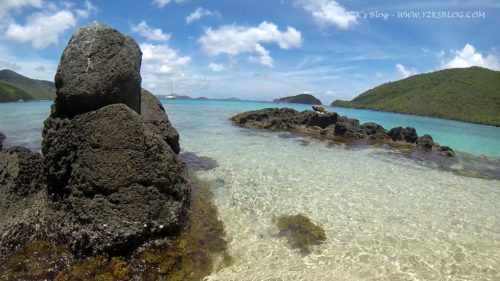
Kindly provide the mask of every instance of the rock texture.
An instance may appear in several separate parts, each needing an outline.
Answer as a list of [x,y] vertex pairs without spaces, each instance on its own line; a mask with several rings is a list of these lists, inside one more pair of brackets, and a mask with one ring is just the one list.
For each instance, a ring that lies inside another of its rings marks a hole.
[[142,53],[136,42],[131,38],[110,27],[100,23],[95,22],[76,30],[63,52],[55,78],[57,93],[55,107],[57,112],[71,117],[75,115],[98,109],[106,105],[117,103],[124,103],[140,114],[140,101],[141,81],[140,70]]
[[0,256],[9,251],[21,246],[41,233],[46,211],[45,178],[43,167],[43,160],[40,154],[21,147],[12,147],[0,151]]
[[6,137],[5,136],[1,131],[0,133],[0,151],[3,147],[3,141],[4,141]]
[[[141,52],[133,40],[102,24],[93,23],[77,31],[72,37],[63,54],[56,78],[57,98],[51,114],[44,123],[42,150],[43,156],[23,148],[11,148],[0,151],[0,210],[5,218],[0,224],[0,252],[5,252],[36,238],[40,238],[64,245],[78,256],[101,254],[109,256],[127,254],[147,242],[157,238],[164,238],[178,233],[183,227],[190,204],[191,190],[185,163],[178,157],[179,148],[177,131],[172,127],[162,106],[152,94],[145,92],[141,95],[139,66],[141,62]],[[141,98],[144,102],[141,108]]]
[[147,129],[154,133],[158,135],[169,144],[173,151],[178,154],[180,151],[179,139],[179,135],[176,129],[170,123],[163,107],[160,101],[153,94],[146,90],[142,88],[141,95],[141,115],[145,123]]
[[321,101],[315,97],[309,94],[300,94],[295,96],[291,96],[275,99],[274,98],[273,102],[277,102],[296,103],[305,104],[318,105],[322,105]]
[[425,135],[419,138],[415,128],[409,127],[397,127],[388,131],[380,125],[371,122],[360,124],[358,120],[345,117],[333,112],[304,111],[300,112],[289,108],[267,108],[265,109],[246,112],[235,115],[230,119],[235,123],[248,128],[255,128],[292,131],[318,138],[337,140],[369,140],[388,143],[398,143],[413,146],[417,148],[438,152],[443,155],[451,157],[454,156],[453,149],[446,147],[442,147],[433,141],[431,136]]

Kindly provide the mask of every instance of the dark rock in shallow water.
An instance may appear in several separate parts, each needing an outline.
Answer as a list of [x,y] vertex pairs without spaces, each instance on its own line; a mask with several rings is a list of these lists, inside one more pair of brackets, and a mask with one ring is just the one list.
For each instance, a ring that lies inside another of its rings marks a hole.
[[455,156],[455,152],[450,147],[446,146],[441,146],[437,149],[440,154],[441,154],[448,157],[453,157]]
[[55,78],[55,83],[57,90],[57,95],[55,103],[55,111],[59,114],[73,116],[98,109],[109,104],[124,103],[138,113],[140,113],[141,91],[141,81],[140,70],[142,53],[136,42],[131,38],[122,34],[116,30],[100,23],[94,22],[77,30],[72,36],[63,53]]
[[404,127],[406,128],[400,127],[396,127],[389,130],[388,135],[393,141],[403,141],[409,143],[414,143],[417,141],[418,137],[415,128],[411,127]]
[[306,254],[310,253],[310,246],[319,244],[326,240],[325,230],[320,226],[314,223],[307,217],[303,215],[299,214],[298,215],[282,216],[278,218],[277,226],[279,230],[278,235],[286,237],[292,248],[298,248],[302,253]]
[[42,148],[46,162],[49,196],[53,202],[51,206],[58,210],[68,210],[57,227],[60,234],[57,240],[68,245],[77,254],[114,253],[124,253],[132,250],[149,238],[177,232],[182,225],[189,205],[189,185],[184,164],[161,138],[149,131],[138,114],[123,104],[114,104],[70,119],[48,118],[45,123]]
[[3,147],[3,141],[4,141],[6,137],[1,131],[0,134],[0,151]]
[[209,157],[204,156],[200,156],[194,153],[190,152],[184,152],[180,154],[179,153],[180,158],[186,163],[190,171],[208,171],[217,168],[219,165],[216,160]]
[[432,137],[429,135],[427,134],[423,136],[418,138],[416,142],[417,146],[424,149],[429,150],[431,150],[435,145],[435,144]]
[[330,125],[334,124],[337,122],[338,114],[336,113],[324,113],[320,114],[316,113],[310,117],[309,122],[308,121],[309,126],[317,126],[324,129]]
[[141,115],[143,119],[147,129],[156,134],[157,134],[168,143],[174,152],[178,154],[180,151],[179,139],[179,135],[176,129],[172,126],[160,101],[153,94],[146,90],[142,88],[141,95]]
[[[331,140],[345,142],[357,142],[364,139],[363,145],[384,143],[389,144],[393,147],[402,149],[405,148],[428,150],[434,152],[438,152],[444,155],[452,156],[453,152],[442,151],[439,145],[433,142],[431,137],[428,134],[419,139],[415,128],[409,127],[398,127],[391,129],[388,133],[385,128],[378,124],[370,122],[359,125],[359,120],[341,116],[334,112],[324,112],[304,111],[300,112],[289,108],[266,108],[266,109],[244,112],[231,117],[232,121],[243,127],[287,131],[325,140]],[[353,146],[360,146],[356,144]]]

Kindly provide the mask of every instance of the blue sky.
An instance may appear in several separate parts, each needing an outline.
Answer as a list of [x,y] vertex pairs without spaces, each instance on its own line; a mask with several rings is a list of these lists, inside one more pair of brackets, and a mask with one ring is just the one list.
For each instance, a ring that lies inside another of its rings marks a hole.
[[474,65],[500,70],[500,1],[494,0],[431,1],[313,0],[262,0],[244,1],[218,0],[161,0],[129,1],[117,0],[65,1],[43,0],[0,0],[0,69],[8,68],[28,76],[40,79],[53,80],[60,54],[72,33],[79,27],[93,21],[103,22],[133,37],[141,47],[143,54],[142,70],[143,86],[156,94],[169,94],[172,80],[175,93],[216,98],[229,97],[256,100],[271,100],[277,97],[306,92],[312,93],[326,103],[339,99],[350,99],[364,91],[385,82],[397,80],[414,74],[455,67],[466,67]]

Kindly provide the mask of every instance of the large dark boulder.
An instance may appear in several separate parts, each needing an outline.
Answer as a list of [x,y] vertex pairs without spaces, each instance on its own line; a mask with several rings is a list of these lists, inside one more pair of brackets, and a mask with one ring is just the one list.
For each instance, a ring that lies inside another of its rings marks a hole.
[[136,42],[131,38],[110,27],[100,23],[95,22],[81,28],[75,32],[64,50],[55,78],[57,93],[55,104],[55,113],[65,115],[70,117],[97,109],[110,104],[123,103],[140,114],[141,90],[141,81],[140,70],[142,53]]
[[184,164],[161,137],[147,129],[141,116],[123,104],[114,104],[75,117],[71,119],[49,117],[45,123],[42,147],[47,169],[48,191],[52,207],[57,210],[66,210],[55,231],[59,231],[57,239],[68,246],[77,254],[120,254],[132,250],[150,238],[175,233],[182,227],[189,205],[190,189]]
[[3,141],[4,141],[6,137],[1,131],[0,134],[0,151],[3,147]]
[[166,113],[164,108],[159,100],[153,94],[146,90],[142,88],[141,97],[141,115],[143,119],[147,129],[154,133],[158,135],[169,144],[173,151],[178,154],[180,151],[179,139],[179,135],[177,131],[171,124]]

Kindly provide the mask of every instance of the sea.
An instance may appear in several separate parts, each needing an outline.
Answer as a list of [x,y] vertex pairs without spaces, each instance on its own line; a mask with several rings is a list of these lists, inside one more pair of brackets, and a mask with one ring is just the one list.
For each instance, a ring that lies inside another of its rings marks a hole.
[[[333,107],[328,109],[363,122],[375,122],[387,128],[398,126],[414,126],[419,135],[430,134],[440,144],[452,147],[457,154],[457,161],[444,165],[395,151],[386,147],[348,145],[304,137],[284,132],[275,132],[242,128],[231,123],[229,118],[240,112],[270,107],[291,107],[302,111],[311,106],[262,102],[199,100],[162,100],[170,120],[180,133],[181,152],[190,152],[217,160],[218,168],[196,172],[199,178],[209,183],[214,194],[215,204],[225,227],[228,250],[233,259],[232,264],[214,272],[205,280],[500,280],[500,128],[420,116]],[[7,137],[4,146],[22,145],[40,151],[43,123],[50,112],[51,101],[32,102],[0,104],[0,129]],[[286,238],[278,235],[277,220],[281,215],[305,215],[325,230],[326,240],[322,243],[311,247],[311,252],[307,254],[291,247]]]

